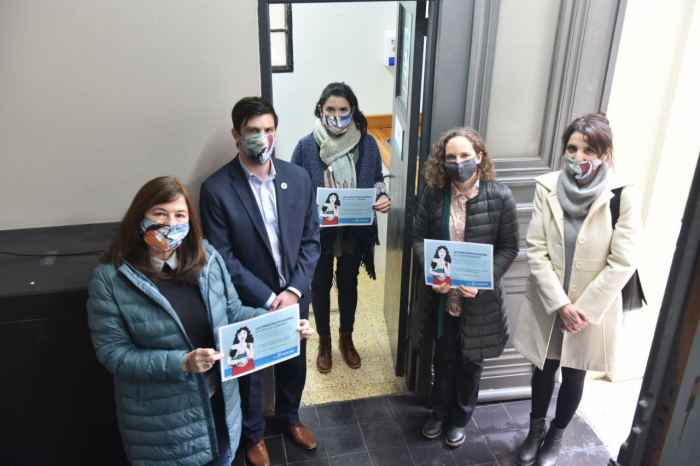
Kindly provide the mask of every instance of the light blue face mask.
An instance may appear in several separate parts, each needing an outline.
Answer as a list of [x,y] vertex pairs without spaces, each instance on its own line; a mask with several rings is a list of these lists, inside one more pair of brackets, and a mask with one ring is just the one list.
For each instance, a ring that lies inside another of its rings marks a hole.
[[599,158],[587,161],[579,161],[564,154],[567,169],[569,172],[576,180],[580,180],[582,181],[587,179],[594,174],[599,166],[604,162]]
[[252,135],[240,137],[240,143],[250,158],[261,165],[267,162],[270,158],[273,152],[275,145],[275,136],[271,134],[262,134],[261,133]]
[[168,252],[173,250],[180,246],[189,232],[190,226],[189,222],[178,225],[172,225],[160,224],[144,218],[140,225],[140,231],[143,236],[145,242],[152,248],[159,251]]
[[321,120],[329,132],[336,136],[338,136],[346,132],[350,124],[353,120],[353,115],[352,113],[346,116],[329,116],[325,114],[321,114]]

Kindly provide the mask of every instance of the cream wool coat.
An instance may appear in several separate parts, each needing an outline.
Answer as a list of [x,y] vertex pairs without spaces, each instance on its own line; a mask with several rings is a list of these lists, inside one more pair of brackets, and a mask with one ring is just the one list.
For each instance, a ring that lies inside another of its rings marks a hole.
[[[605,372],[614,370],[618,338],[622,325],[622,304],[621,291],[635,270],[642,240],[642,223],[640,201],[634,186],[624,183],[610,171],[606,186],[594,201],[578,235],[568,294],[563,289],[565,261],[564,228],[564,212],[558,200],[557,191],[558,171],[537,178],[534,211],[527,235],[527,253],[530,270],[526,285],[526,295],[519,313],[512,342],[517,350],[539,368],[543,368],[557,310],[566,304],[572,303],[583,310],[589,318],[589,326],[577,333],[567,332],[564,336],[561,358],[562,367]],[[610,205],[613,196],[612,189],[623,187],[620,202],[620,215],[613,233]]]

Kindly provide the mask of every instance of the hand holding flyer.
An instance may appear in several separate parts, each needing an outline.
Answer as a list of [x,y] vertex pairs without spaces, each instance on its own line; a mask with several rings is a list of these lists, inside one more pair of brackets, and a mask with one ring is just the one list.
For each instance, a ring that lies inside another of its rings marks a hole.
[[300,355],[299,318],[299,305],[295,305],[254,318],[228,325],[219,328],[219,351],[226,356],[220,365],[222,381],[245,375]]
[[461,285],[468,287],[480,289],[493,289],[493,246],[489,244],[481,244],[465,242],[445,241],[424,239],[425,274],[426,284],[438,286],[446,284],[453,288],[457,288]]

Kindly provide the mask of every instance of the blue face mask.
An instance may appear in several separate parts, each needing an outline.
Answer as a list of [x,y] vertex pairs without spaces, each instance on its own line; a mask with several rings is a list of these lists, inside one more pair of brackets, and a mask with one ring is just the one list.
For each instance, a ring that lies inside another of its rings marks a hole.
[[257,163],[262,165],[269,160],[273,152],[275,145],[275,136],[271,134],[253,134],[255,135],[243,136],[241,134],[240,142],[248,156]]
[[330,116],[323,114],[321,116],[321,120],[329,132],[334,135],[338,136],[346,132],[350,124],[353,120],[353,115],[352,113],[346,116]]
[[140,231],[143,236],[145,242],[153,249],[164,252],[169,252],[179,247],[189,232],[190,226],[189,222],[181,225],[172,225],[160,224],[144,218],[140,225]]

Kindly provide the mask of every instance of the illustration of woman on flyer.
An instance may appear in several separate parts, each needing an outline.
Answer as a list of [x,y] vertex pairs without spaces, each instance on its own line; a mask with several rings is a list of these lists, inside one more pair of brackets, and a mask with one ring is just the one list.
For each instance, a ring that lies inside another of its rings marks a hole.
[[321,221],[322,219],[322,225],[338,225],[338,221],[340,202],[339,197],[337,193],[330,193],[327,199],[322,208]]
[[434,257],[431,262],[429,273],[433,278],[433,285],[438,285],[447,284],[451,287],[451,257],[448,250],[445,246],[439,246],[436,250]]
[[255,368],[254,357],[253,337],[248,327],[242,327],[236,331],[233,344],[230,349],[227,363],[232,369],[232,375],[235,376],[251,371]]

